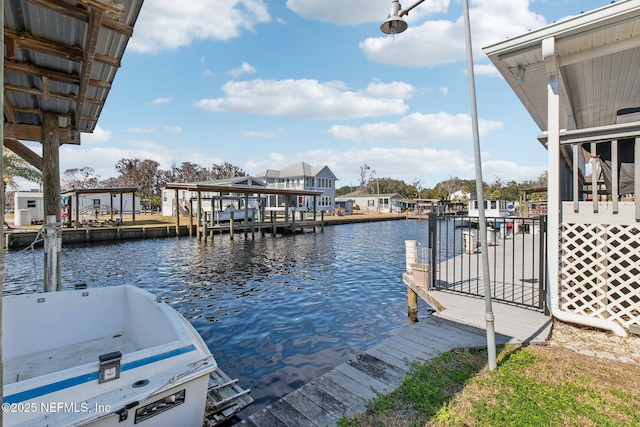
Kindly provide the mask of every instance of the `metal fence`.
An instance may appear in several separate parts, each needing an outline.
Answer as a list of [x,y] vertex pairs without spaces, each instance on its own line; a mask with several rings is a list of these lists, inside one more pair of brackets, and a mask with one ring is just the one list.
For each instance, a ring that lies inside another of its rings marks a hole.
[[[487,238],[492,298],[498,301],[530,307],[541,310],[546,310],[545,252],[546,244],[546,216],[531,218],[487,218]],[[478,218],[463,216],[439,216],[431,215],[429,219],[429,249],[421,255],[423,261],[437,268],[430,268],[430,282],[432,288],[473,295],[484,296],[481,247],[478,230]]]

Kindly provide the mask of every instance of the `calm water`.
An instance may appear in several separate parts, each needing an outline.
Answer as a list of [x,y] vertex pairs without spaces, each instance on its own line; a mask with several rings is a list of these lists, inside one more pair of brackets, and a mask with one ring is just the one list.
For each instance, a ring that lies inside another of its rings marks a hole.
[[[188,238],[171,238],[63,248],[63,286],[70,289],[77,284],[86,284],[90,287],[133,284],[160,295],[192,323],[207,343],[221,368],[232,378],[239,378],[241,386],[251,389],[255,402],[241,417],[249,415],[391,335],[394,329],[408,324],[406,293],[401,277],[405,267],[405,240],[414,239],[423,244],[427,243],[427,223],[423,221],[387,221],[377,223],[355,224],[326,227],[324,233],[309,233],[283,237],[248,238],[238,237],[233,242],[226,236],[204,243]],[[35,289],[34,283],[42,283],[42,250],[5,253],[4,292],[22,292]],[[420,308],[426,315],[426,305]]]

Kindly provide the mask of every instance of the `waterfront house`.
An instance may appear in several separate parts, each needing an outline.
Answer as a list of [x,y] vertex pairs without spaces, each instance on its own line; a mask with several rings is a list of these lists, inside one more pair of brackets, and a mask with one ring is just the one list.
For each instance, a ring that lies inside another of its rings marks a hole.
[[268,208],[283,208],[288,201],[290,208],[301,211],[312,211],[315,197],[317,205],[315,211],[330,211],[334,208],[335,198],[335,183],[338,179],[328,166],[313,166],[304,162],[296,162],[280,170],[266,170],[255,177],[265,182],[268,188],[292,190],[313,190],[322,191],[322,195],[318,197],[307,195],[300,195],[293,199],[285,195],[277,194],[269,195],[266,202]]
[[[640,262],[638,255],[640,244],[640,199],[636,196],[640,187],[640,74],[640,0],[621,0],[592,11],[582,12],[566,19],[486,47],[484,51],[520,100],[542,133],[537,138],[548,154],[547,223],[547,271],[549,308],[555,317],[562,320],[611,330],[620,335],[640,330]],[[598,197],[598,169],[603,171],[607,198]]]
[[388,213],[397,212],[401,212],[402,208],[403,197],[399,194],[395,193],[382,194],[362,194],[358,192],[353,192],[336,198],[336,202],[344,202],[352,199],[355,209],[356,205],[361,211]]

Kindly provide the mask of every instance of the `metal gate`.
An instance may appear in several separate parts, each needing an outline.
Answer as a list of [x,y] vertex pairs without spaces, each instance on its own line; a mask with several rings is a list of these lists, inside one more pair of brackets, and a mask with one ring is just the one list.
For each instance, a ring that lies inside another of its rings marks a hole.
[[[546,246],[546,216],[531,218],[487,218],[487,238],[491,287],[491,295],[494,300],[534,308],[546,312],[545,250]],[[432,214],[429,219],[429,249],[423,256],[432,265],[430,281],[432,288],[471,295],[484,296],[481,246],[479,241],[478,218],[463,216],[437,216]]]

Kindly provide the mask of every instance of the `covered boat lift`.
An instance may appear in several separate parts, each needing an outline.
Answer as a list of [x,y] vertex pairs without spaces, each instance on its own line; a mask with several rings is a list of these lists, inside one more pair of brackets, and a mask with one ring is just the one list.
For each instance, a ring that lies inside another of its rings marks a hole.
[[[322,195],[323,191],[297,189],[293,190],[251,186],[235,186],[198,183],[170,183],[165,186],[167,190],[175,189],[176,217],[176,225],[178,229],[180,219],[179,190],[186,190],[195,193],[197,230],[198,238],[206,237],[207,231],[212,231],[213,227],[203,221],[202,213],[203,209],[203,198],[202,193],[213,193],[242,195],[245,201],[242,216],[245,229],[250,228],[254,231],[257,226],[253,220],[249,226],[249,197],[259,195],[284,195],[287,201],[284,208],[284,218],[283,227],[293,232],[296,230],[295,211],[291,209],[290,217],[289,201],[297,196],[313,196],[312,214],[314,219],[310,222],[299,222],[297,227],[302,228],[306,226],[314,227],[323,223],[317,221],[317,197]],[[275,211],[267,224],[264,205],[261,210],[259,223],[264,226],[266,224],[273,229],[275,235],[276,224]],[[191,205],[189,214],[190,222],[190,230],[192,229],[193,209]],[[233,238],[234,226],[233,219],[229,224],[231,238]],[[320,212],[322,221],[324,217],[324,212]]]

